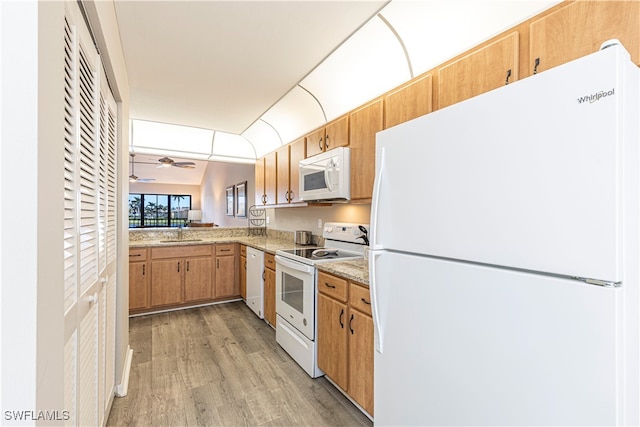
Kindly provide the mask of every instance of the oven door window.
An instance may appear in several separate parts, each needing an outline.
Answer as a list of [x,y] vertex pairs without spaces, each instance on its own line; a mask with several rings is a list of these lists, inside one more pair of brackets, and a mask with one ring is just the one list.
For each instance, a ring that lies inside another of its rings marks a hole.
[[304,281],[283,271],[282,276],[282,290],[281,299],[289,306],[297,311],[301,314],[304,314]]

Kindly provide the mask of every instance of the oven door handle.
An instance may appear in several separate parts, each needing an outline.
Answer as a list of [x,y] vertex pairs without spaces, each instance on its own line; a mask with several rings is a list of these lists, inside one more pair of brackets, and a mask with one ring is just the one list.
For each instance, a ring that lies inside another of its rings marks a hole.
[[314,267],[287,259],[279,255],[275,256],[276,263],[291,269],[309,274],[313,274],[315,269]]

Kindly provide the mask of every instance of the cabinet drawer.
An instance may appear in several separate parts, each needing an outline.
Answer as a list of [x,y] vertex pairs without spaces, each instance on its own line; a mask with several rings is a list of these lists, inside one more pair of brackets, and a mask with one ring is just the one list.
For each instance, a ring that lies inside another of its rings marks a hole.
[[349,292],[349,303],[350,307],[354,308],[362,312],[371,316],[371,301],[369,289],[354,283],[350,283]]
[[276,268],[274,255],[273,254],[265,253],[264,258],[264,262],[265,268],[268,268],[275,271]]
[[130,249],[129,252],[129,262],[145,261],[147,258],[147,249],[145,248],[140,248],[136,249]]
[[151,248],[151,258],[153,259],[176,258],[198,256],[212,256],[212,245],[192,245],[190,246],[181,246],[161,247]]
[[318,272],[318,286],[319,292],[343,302],[347,301],[347,280],[322,272]]
[[246,258],[246,245],[241,245],[240,248],[240,252],[241,256],[245,256]]
[[216,247],[216,254],[217,256],[226,255],[234,255],[236,251],[236,244],[232,243],[228,244],[217,244]]

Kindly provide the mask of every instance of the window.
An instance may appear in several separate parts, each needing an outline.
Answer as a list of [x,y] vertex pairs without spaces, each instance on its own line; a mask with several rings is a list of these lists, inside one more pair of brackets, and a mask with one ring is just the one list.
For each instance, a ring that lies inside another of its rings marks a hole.
[[144,194],[137,194],[129,193],[129,228],[150,227],[177,227],[185,224],[188,217],[188,212],[191,208],[191,195]]

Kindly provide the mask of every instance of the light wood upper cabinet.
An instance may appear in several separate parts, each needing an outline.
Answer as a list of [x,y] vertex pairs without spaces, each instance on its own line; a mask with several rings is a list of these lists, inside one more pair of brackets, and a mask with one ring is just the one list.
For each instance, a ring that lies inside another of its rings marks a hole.
[[299,164],[300,161],[306,158],[306,142],[305,138],[302,138],[290,144],[289,143],[290,150],[289,154],[290,158],[290,165],[289,174],[290,180],[289,191],[289,203],[297,203],[303,201],[300,199]]
[[631,55],[633,62],[640,65],[640,1],[578,1],[570,3],[556,11],[530,23],[530,67],[527,71],[528,75],[546,70],[578,58],[598,51],[602,43],[613,38],[618,39]]
[[277,183],[276,204],[280,205],[285,204],[300,202],[299,185],[299,162],[305,158],[306,149],[305,138],[301,139],[282,147],[276,151],[277,173]]
[[262,206],[266,204],[265,199],[266,196],[265,191],[265,158],[261,158],[256,160],[255,167],[255,206]]
[[433,95],[432,80],[431,74],[427,74],[385,96],[385,122],[384,129],[389,128],[421,116],[429,113],[433,111],[432,100]]
[[327,124],[322,128],[316,130],[306,136],[306,156],[309,157],[340,146],[345,146],[349,145],[349,115],[345,115]]
[[351,191],[351,199],[355,200],[360,199],[370,199],[372,195],[375,172],[375,141],[376,133],[383,129],[383,120],[384,114],[383,107],[384,103],[382,98],[351,113],[350,118],[350,136],[349,134],[351,165],[350,171]]
[[289,203],[290,179],[290,146],[286,145],[276,151],[277,173],[277,179],[276,204],[285,204]]
[[476,50],[465,56],[443,67],[438,70],[438,83],[437,102],[438,108],[443,108],[466,99],[473,97],[513,82],[518,79],[519,45],[519,32],[514,31],[486,46]]

